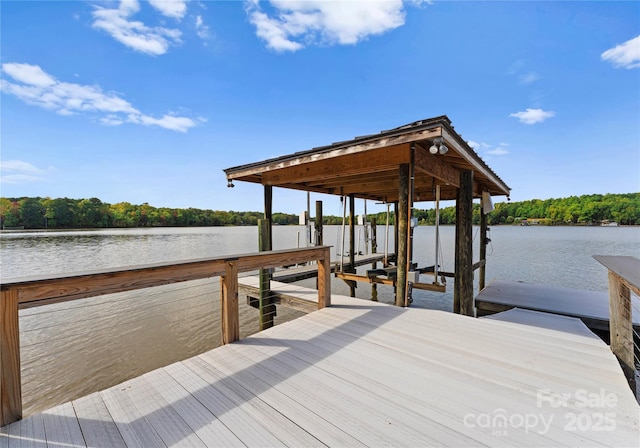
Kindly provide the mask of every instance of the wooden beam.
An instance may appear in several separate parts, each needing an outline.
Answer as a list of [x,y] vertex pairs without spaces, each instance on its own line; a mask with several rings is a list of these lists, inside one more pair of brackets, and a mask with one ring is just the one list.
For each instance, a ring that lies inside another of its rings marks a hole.
[[238,299],[238,265],[237,261],[227,261],[225,274],[221,278],[221,317],[222,339],[222,344],[227,344],[239,340],[239,322]]
[[407,305],[407,277],[408,251],[408,216],[409,204],[408,200],[409,192],[409,164],[402,164],[399,168],[399,190],[398,213],[396,217],[396,227],[398,231],[397,262],[397,276],[395,305],[403,307]]
[[369,154],[375,150],[386,150],[396,147],[408,147],[409,143],[422,140],[430,139],[441,136],[441,127],[439,126],[433,128],[404,134],[396,136],[373,139],[369,141],[356,144],[345,143],[345,145],[329,151],[288,158],[285,160],[275,160],[271,163],[266,163],[253,166],[233,172],[228,171],[234,171],[234,169],[227,170],[227,178],[229,180],[245,178],[259,174],[265,174],[272,171],[279,170],[287,168],[312,161],[318,161],[330,159],[335,159],[339,157],[364,153]]
[[0,427],[21,419],[22,415],[22,403],[20,357],[19,325],[18,316],[18,291],[1,291],[0,296]]
[[328,159],[324,158],[301,158],[297,164],[281,169],[264,172],[262,178],[263,184],[276,186],[284,184],[312,182],[327,179],[335,179],[343,176],[374,172],[378,170],[396,166],[404,161],[408,163],[409,155],[409,145],[400,145]]
[[456,246],[454,296],[454,312],[469,316],[475,316],[475,312],[473,304],[473,247],[472,222],[473,200],[473,171],[463,171],[460,175],[460,186],[456,206]]
[[451,165],[446,162],[446,156],[430,154],[428,150],[419,144],[416,144],[415,157],[415,165],[417,169],[445,183],[456,187],[460,187],[460,172]]

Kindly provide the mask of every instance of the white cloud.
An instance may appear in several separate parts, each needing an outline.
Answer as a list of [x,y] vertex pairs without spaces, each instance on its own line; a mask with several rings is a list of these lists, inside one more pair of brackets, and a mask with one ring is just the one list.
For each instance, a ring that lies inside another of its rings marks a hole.
[[176,19],[182,19],[186,13],[187,7],[186,0],[149,0],[150,4],[157,10],[162,14],[168,17]]
[[198,36],[202,39],[208,39],[210,36],[209,26],[205,25],[202,16],[198,15],[196,18],[196,32]]
[[58,81],[53,77],[42,70],[39,66],[17,63],[4,63],[1,71],[19,83],[11,82],[6,79],[0,79],[0,91],[12,95],[27,103],[51,110],[61,115],[70,115],[78,113],[92,113],[98,115],[98,121],[105,125],[117,126],[125,122],[150,126],[156,126],[175,131],[184,132],[205,120],[185,117],[180,117],[170,114],[158,119],[141,112],[124,99],[112,93],[105,93],[99,86],[83,85]]
[[609,62],[616,68],[625,68],[627,69],[640,68],[640,35],[601,53],[601,60]]
[[534,82],[540,79],[540,77],[537,73],[533,72],[530,72],[519,76],[519,79],[520,83],[525,84],[529,84]]
[[499,146],[495,148],[487,151],[486,150],[486,154],[491,155],[497,155],[495,156],[505,155],[509,153],[509,151],[503,146]]
[[[403,25],[405,16],[403,0],[361,0],[344,2],[340,1],[306,0],[269,0],[274,12],[272,16],[262,11],[258,0],[250,0],[245,3],[250,22],[256,27],[256,35],[264,40],[269,48],[279,52],[299,50],[310,44],[354,44],[365,39],[371,35],[378,35]],[[412,4],[421,4],[426,2],[413,1]]]
[[0,182],[8,184],[15,184],[39,181],[44,180],[44,175],[46,171],[35,166],[27,162],[19,160],[8,160],[6,161],[0,161],[0,171],[2,174],[0,177]]
[[[119,9],[109,9],[98,7],[92,14],[94,18],[93,27],[104,31],[123,44],[137,51],[152,55],[161,55],[167,52],[169,46],[181,43],[181,30],[162,27],[150,27],[139,21],[133,21],[128,19],[140,10],[140,6],[137,0],[121,0]],[[157,1],[163,4],[168,2]]]
[[510,116],[518,118],[521,123],[528,124],[533,124],[545,121],[549,118],[555,116],[555,112],[551,111],[545,111],[541,109],[533,109],[529,108],[524,111],[519,112],[510,114]]
[[477,152],[482,152],[483,154],[496,156],[505,155],[510,152],[505,148],[510,145],[506,143],[500,143],[497,147],[493,147],[493,145],[483,142],[479,143],[474,141],[468,141],[467,143]]

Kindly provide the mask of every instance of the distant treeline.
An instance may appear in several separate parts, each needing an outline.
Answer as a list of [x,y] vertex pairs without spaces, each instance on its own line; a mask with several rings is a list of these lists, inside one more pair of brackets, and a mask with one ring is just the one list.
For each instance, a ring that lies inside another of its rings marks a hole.
[[[250,212],[209,210],[195,209],[157,208],[148,204],[136,205],[125,202],[110,204],[95,198],[88,199],[50,198],[4,198],[0,199],[0,228],[21,228],[30,229],[53,228],[85,228],[132,227],[256,225],[263,212]],[[517,224],[525,221],[542,225],[555,225],[598,224],[604,221],[614,221],[624,225],[640,225],[640,193],[572,196],[567,198],[496,203],[494,211],[488,215],[488,224]],[[431,225],[435,224],[435,209],[414,209],[414,215],[422,225]],[[296,214],[273,213],[273,223],[279,225],[298,225],[299,218]],[[440,224],[455,224],[455,207],[447,207],[440,210]],[[336,216],[325,216],[323,222],[328,225],[341,223],[343,218]],[[473,213],[474,223],[478,225],[480,218],[480,205],[475,203]],[[369,215],[376,218],[379,224],[386,223],[386,212]],[[393,212],[389,220],[394,224]]]

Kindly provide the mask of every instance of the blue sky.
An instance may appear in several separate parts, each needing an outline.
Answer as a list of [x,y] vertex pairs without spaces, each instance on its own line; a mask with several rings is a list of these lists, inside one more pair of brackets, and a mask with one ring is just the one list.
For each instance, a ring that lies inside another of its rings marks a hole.
[[[1,195],[7,197],[38,196],[82,198],[99,197],[102,201],[227,210],[262,210],[262,187],[240,183],[228,190],[222,169],[373,133],[425,118],[446,114],[479,154],[512,188],[512,200],[640,191],[640,2],[546,2],[294,1],[23,1],[1,1]],[[306,208],[306,194],[275,189],[274,210],[297,213]],[[339,214],[339,199],[312,195],[312,201],[326,198],[325,213]],[[434,205],[420,202],[420,209]]]

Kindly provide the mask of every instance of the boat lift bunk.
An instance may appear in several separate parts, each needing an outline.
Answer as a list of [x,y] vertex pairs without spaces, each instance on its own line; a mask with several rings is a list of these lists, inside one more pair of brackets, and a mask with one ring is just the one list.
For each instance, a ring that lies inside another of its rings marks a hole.
[[[408,304],[413,302],[412,293],[413,289],[425,290],[442,293],[446,292],[446,276],[454,277],[454,273],[447,273],[440,271],[439,216],[440,186],[434,185],[436,217],[435,230],[436,234],[435,251],[436,264],[420,268],[414,262],[410,261],[408,276]],[[387,236],[385,240],[385,256],[382,269],[376,267],[367,270],[365,275],[359,275],[354,272],[347,272],[342,264],[340,270],[336,270],[335,276],[345,281],[350,287],[355,288],[355,282],[365,282],[373,285],[382,284],[396,287],[398,272],[398,267],[388,258],[389,232],[390,221],[389,216],[389,204],[387,204],[387,215],[385,232]],[[346,220],[346,201],[343,200],[344,208],[342,227],[342,246],[344,254],[344,247]],[[420,276],[424,274],[433,276],[434,281],[430,283],[420,282]],[[352,206],[350,224],[350,234],[353,235],[353,210]],[[411,232],[417,223],[414,217],[411,223]],[[413,253],[412,246],[409,253]],[[365,220],[364,225],[368,225]]]

